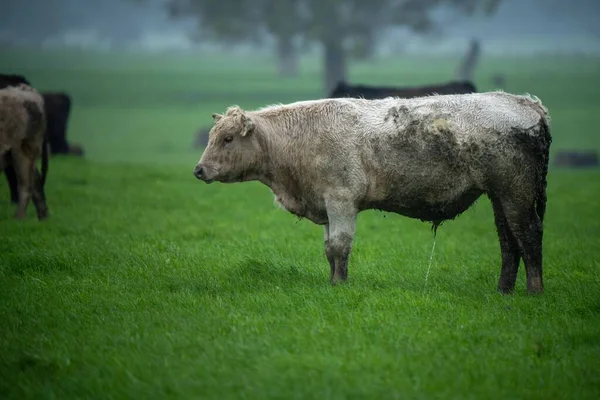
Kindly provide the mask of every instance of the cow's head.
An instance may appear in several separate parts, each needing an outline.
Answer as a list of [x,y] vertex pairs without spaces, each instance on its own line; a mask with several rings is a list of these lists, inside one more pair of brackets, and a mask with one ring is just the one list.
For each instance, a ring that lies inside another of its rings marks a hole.
[[256,125],[252,118],[238,106],[231,106],[224,115],[218,114],[212,114],[215,123],[210,131],[208,144],[194,170],[194,175],[199,179],[207,183],[218,181],[226,183],[237,182],[254,179],[261,164],[261,148],[256,137]]

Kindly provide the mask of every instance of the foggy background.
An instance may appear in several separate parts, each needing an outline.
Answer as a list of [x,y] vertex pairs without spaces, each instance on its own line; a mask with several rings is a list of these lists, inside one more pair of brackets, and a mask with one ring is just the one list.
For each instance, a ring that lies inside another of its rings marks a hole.
[[[98,50],[130,49],[140,51],[171,51],[190,52],[209,49],[219,45],[209,36],[195,33],[196,20],[192,19],[179,19],[169,18],[165,0],[105,0],[94,2],[75,0],[4,0],[0,17],[0,43],[6,46],[50,47],[67,46]],[[376,47],[376,54],[381,56],[404,53],[432,53],[464,51],[467,39],[476,38],[481,40],[487,54],[545,53],[590,54],[600,54],[600,28],[598,22],[600,11],[600,2],[595,0],[562,1],[558,0],[502,0],[491,16],[464,16],[449,7],[439,7],[432,13],[443,29],[443,35],[432,34],[424,36],[401,27],[392,27],[382,34]],[[251,49],[268,52],[273,43],[266,33],[263,43],[254,43]],[[248,46],[237,46],[229,51],[243,51]],[[319,51],[314,43],[308,50]]]

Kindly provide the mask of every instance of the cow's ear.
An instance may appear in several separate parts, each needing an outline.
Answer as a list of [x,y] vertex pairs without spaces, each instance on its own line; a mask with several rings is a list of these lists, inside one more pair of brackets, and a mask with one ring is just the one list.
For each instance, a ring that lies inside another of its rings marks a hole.
[[242,137],[252,133],[254,131],[255,127],[254,121],[249,117],[246,114],[242,113],[241,115],[242,129],[240,133]]
[[223,115],[215,113],[212,114],[212,117],[216,123],[217,122],[223,117]]

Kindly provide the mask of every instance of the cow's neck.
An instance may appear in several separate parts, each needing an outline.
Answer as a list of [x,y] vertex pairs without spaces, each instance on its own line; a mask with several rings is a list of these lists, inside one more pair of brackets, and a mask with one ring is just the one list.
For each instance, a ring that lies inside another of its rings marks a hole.
[[297,157],[297,148],[291,143],[289,138],[284,135],[272,135],[272,137],[263,138],[261,146],[265,156],[263,164],[265,169],[261,172],[258,180],[270,188],[278,198],[289,201],[299,201],[301,190],[301,180],[298,175],[302,170],[301,166]]

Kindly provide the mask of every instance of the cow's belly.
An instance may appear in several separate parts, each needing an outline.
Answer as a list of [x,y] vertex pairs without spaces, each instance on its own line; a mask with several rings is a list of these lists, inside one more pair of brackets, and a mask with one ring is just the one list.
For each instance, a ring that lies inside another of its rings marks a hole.
[[379,182],[380,187],[373,186],[370,192],[376,196],[368,196],[361,209],[376,209],[400,214],[408,217],[415,218],[425,221],[441,221],[455,218],[471,206],[471,205],[485,192],[466,175],[459,174],[450,179],[437,177],[433,178],[424,176],[411,178],[402,177],[388,185]]
[[419,219],[425,221],[437,222],[452,219],[465,211],[481,196],[482,192],[478,190],[473,190],[463,193],[458,197],[448,201],[431,203],[424,200],[418,201],[407,201],[401,198],[396,199],[392,198],[382,201],[369,203],[365,208],[382,210],[383,211],[392,212],[412,218]]

